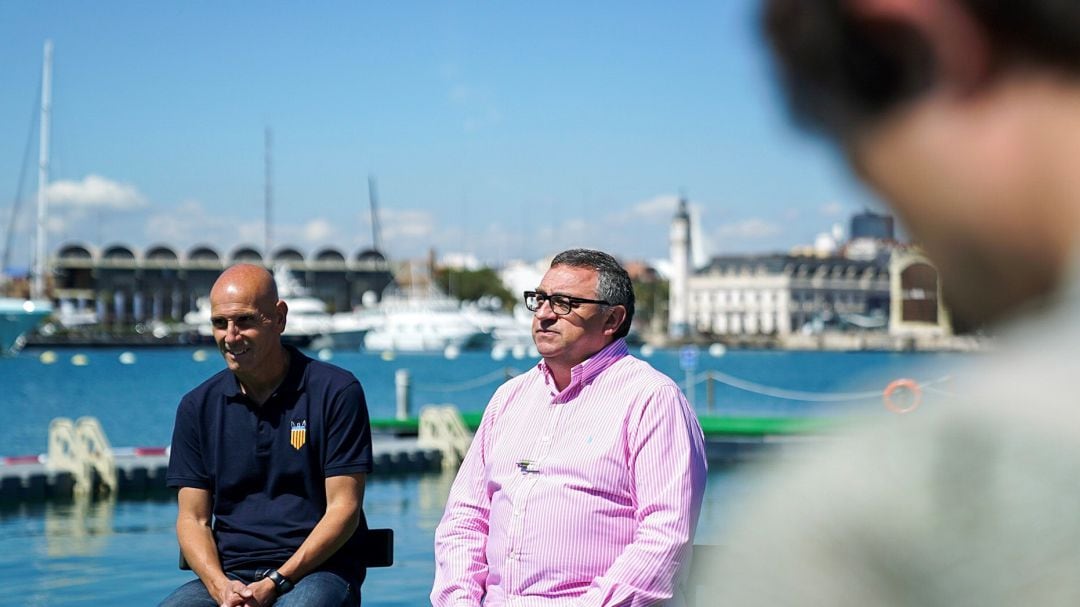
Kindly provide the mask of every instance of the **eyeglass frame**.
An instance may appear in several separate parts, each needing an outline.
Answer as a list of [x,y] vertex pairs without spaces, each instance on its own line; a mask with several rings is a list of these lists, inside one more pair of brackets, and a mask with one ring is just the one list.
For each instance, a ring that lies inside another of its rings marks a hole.
[[[621,305],[602,300],[597,300],[577,297],[561,294],[548,294],[536,291],[524,291],[523,295],[525,302],[526,308],[533,312],[540,310],[546,300],[555,316],[564,316],[570,314],[579,305],[589,303],[608,306]],[[565,305],[567,311],[559,312],[556,308],[556,303],[552,298],[558,298],[566,302],[560,306]],[[530,308],[528,302],[530,298],[535,298],[537,303],[535,308]]]

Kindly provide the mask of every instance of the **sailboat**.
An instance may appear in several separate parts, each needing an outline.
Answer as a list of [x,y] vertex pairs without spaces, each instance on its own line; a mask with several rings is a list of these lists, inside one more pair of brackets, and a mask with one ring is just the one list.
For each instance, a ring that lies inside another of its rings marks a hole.
[[46,40],[44,48],[44,59],[43,63],[39,152],[36,244],[30,298],[20,298],[6,297],[0,298],[0,354],[11,354],[17,352],[25,343],[25,335],[52,313],[52,304],[45,297],[46,240],[45,235],[46,203],[46,187],[48,183],[49,151],[49,133],[51,102],[52,40]]

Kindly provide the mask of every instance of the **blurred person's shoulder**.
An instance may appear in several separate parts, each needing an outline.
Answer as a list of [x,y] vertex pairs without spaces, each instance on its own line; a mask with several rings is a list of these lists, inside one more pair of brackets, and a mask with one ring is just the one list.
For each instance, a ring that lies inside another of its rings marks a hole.
[[1059,425],[1069,429],[1080,420],[1080,410],[1075,406],[1077,386],[1080,381],[1080,262],[1079,256],[1075,261],[1069,278],[1052,296],[1032,302],[1011,321],[999,330],[997,344],[992,350],[979,358],[956,387],[957,396],[971,407],[993,410],[995,414],[1013,423],[1021,419],[1040,426]]
[[765,463],[752,470],[759,488],[737,506],[723,536],[709,540],[722,546],[717,560],[704,566],[721,604],[770,605],[1016,604],[1033,600],[1043,605],[1080,601],[1080,582],[1073,573],[1080,568],[1080,522],[1074,514],[1080,505],[1080,417],[1073,383],[1080,378],[1079,299],[1070,289],[1057,301],[1013,326],[996,352],[980,355],[949,390],[950,396],[933,400],[906,416],[884,415],[780,461]]

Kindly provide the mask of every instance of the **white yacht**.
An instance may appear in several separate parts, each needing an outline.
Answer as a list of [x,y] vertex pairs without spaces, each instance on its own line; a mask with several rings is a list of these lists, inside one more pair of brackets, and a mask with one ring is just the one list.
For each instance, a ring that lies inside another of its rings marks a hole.
[[364,342],[365,348],[372,351],[421,352],[444,352],[452,350],[487,349],[492,345],[493,337],[462,312],[460,304],[457,300],[436,294],[429,294],[423,297],[387,296],[377,305],[352,313],[354,322],[368,329]]
[[517,348],[529,348],[533,347],[532,324],[533,313],[527,310],[522,303],[514,307],[513,314],[504,312],[496,306],[486,305],[463,306],[462,311],[466,318],[493,337],[493,350],[503,349],[510,350]]

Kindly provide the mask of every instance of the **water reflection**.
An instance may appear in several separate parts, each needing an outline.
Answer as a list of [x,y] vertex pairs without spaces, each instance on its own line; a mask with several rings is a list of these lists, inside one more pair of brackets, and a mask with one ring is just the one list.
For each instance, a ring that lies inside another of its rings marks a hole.
[[116,500],[115,496],[99,499],[91,499],[87,496],[80,496],[68,503],[46,503],[44,507],[44,531],[46,555],[52,558],[74,556],[97,556],[103,554],[108,545],[110,536],[115,532],[113,528]]
[[418,526],[422,528],[433,532],[442,516],[456,472],[457,471],[444,471],[438,475],[430,475],[421,478],[418,487],[418,500],[419,506]]
[[400,476],[383,476],[373,475],[366,489],[364,509],[371,527],[392,527],[395,531],[395,564],[390,569],[370,569],[363,588],[364,603],[387,607],[409,607],[425,604],[434,574],[433,543],[434,529],[441,518],[455,471],[441,473]]

